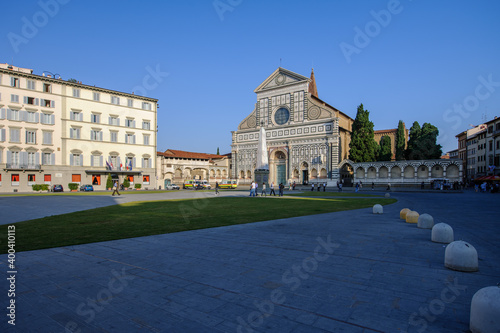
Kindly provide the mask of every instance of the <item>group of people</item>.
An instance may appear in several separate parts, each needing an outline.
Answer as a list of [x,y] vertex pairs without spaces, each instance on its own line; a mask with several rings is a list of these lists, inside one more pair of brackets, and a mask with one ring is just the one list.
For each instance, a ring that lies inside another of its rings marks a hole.
[[[254,197],[259,195],[258,191],[259,187],[258,183],[253,181],[250,186],[250,195],[248,196],[252,196]],[[266,183],[264,183],[266,182],[262,183],[262,187],[260,195],[263,196],[267,196]],[[271,196],[272,195],[276,196],[274,183],[273,181],[270,185],[270,191],[269,195]],[[279,192],[279,196],[283,196],[283,193],[285,186],[283,183],[280,183],[278,187]]]
[[[323,192],[327,191],[326,190],[327,183],[322,183],[324,184],[318,183],[317,187],[317,191],[320,191],[322,186],[323,188]],[[315,187],[315,186],[314,182],[311,187],[311,191],[314,191]]]
[[500,187],[498,183],[492,184],[486,183],[488,182],[484,182],[480,185],[476,184],[474,186],[475,192],[488,192],[495,193],[499,192],[499,187]]

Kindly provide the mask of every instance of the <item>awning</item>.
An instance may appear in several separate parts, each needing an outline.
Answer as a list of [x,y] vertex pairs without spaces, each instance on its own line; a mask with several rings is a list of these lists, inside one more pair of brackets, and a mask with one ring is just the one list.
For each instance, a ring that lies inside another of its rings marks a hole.
[[84,171],[88,174],[111,174],[130,175],[138,175],[142,174],[142,171],[137,171],[131,170],[133,171],[127,170],[120,170],[122,171],[116,170],[86,170]]
[[475,179],[473,180],[475,181],[500,181],[500,176],[481,176],[483,177],[479,177]]

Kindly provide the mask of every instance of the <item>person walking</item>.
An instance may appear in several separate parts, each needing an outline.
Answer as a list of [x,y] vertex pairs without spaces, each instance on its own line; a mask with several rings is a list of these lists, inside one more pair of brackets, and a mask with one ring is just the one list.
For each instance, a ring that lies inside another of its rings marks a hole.
[[326,190],[327,183],[324,183],[323,186],[323,192],[327,191]]
[[279,196],[283,196],[283,191],[284,187],[283,183],[280,183],[279,186]]
[[218,195],[219,193],[219,184],[216,180],[215,189],[215,195]]
[[295,190],[296,184],[296,182],[294,181],[292,186],[292,190]]
[[372,192],[374,189],[374,182],[372,182],[371,187]]
[[250,188],[250,195],[248,196],[255,196],[255,185],[253,181],[252,182]]
[[317,190],[319,193],[321,186],[321,185],[322,184],[318,183]]
[[341,181],[339,184],[339,192],[342,192],[344,190],[342,189],[343,185]]
[[356,194],[359,190],[359,183],[356,183],[355,188],[355,192]]
[[258,183],[256,182],[254,183],[255,187],[254,196],[258,196]]
[[391,185],[389,182],[387,185],[387,189],[385,190],[390,191],[391,189]]
[[274,182],[272,182],[270,186],[270,196],[272,195],[276,196],[274,188]]
[[314,191],[315,186],[313,182],[311,186],[311,191]]
[[112,196],[116,195],[114,194],[116,193],[117,195],[121,195],[118,190],[118,181],[115,181],[113,185],[113,191]]
[[262,188],[261,196],[267,196],[266,191],[266,185],[267,184],[263,183]]

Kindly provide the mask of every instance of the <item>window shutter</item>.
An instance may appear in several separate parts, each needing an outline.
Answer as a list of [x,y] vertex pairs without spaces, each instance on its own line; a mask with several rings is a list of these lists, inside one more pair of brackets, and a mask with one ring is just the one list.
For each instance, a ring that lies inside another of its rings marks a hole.
[[110,115],[108,118],[109,125],[112,125],[112,118]]
[[99,133],[99,141],[103,141],[103,133],[101,130]]
[[35,165],[41,164],[40,163],[40,156],[39,152],[36,152],[35,155]]
[[102,167],[103,165],[103,157],[102,154],[99,158],[99,161],[100,165],[98,165]]
[[74,164],[74,158],[73,154],[70,154],[70,165],[73,166]]
[[51,101],[50,103],[50,107],[53,108],[55,107],[55,101]]
[[6,129],[2,129],[4,128],[0,129],[0,141],[2,142],[6,141]]
[[45,99],[41,99],[40,102],[41,100],[41,106],[44,106],[45,108]]
[[20,164],[23,165],[27,164],[28,157],[27,159],[27,153],[26,151],[22,151],[21,153],[20,151]]
[[150,165],[147,167],[152,168],[152,159],[151,157],[148,161],[150,162],[148,164]]
[[5,119],[6,117],[6,110],[5,108],[1,108],[0,111],[0,119]]
[[125,134],[125,143],[128,143],[128,136],[129,135]]
[[134,119],[132,122],[132,127],[135,128],[136,127],[136,123]]
[[13,77],[11,77],[11,86],[14,87],[15,85],[15,78]]
[[50,116],[50,124],[54,125],[55,123],[55,116],[56,115],[52,114]]
[[83,166],[83,154],[80,154],[80,166]]
[[12,118],[12,111],[11,109],[7,109],[7,120],[11,120]]
[[28,98],[29,97],[25,96],[23,98],[23,103],[26,104],[27,104],[28,100]]
[[119,155],[117,158],[117,166],[115,167],[119,168],[121,163],[121,159]]
[[136,142],[136,136],[134,135],[132,136],[133,142],[131,143],[135,144]]
[[11,151],[7,151],[7,162],[8,164],[12,163],[12,153]]
[[120,120],[121,119],[117,118],[117,124],[115,125],[120,126]]
[[133,157],[133,166],[135,169],[136,165],[136,159],[137,158]]
[[39,115],[39,114],[37,111],[35,114],[35,123],[39,123],[39,118],[40,120]]
[[38,106],[39,104],[39,98],[35,98],[35,105]]
[[23,121],[27,121],[27,111],[20,111],[20,120]]
[[141,159],[142,164],[142,168],[146,167],[144,165],[144,158]]
[[93,168],[94,164],[94,155],[91,155],[91,165]]
[[55,153],[52,153],[51,156],[51,165],[55,165]]

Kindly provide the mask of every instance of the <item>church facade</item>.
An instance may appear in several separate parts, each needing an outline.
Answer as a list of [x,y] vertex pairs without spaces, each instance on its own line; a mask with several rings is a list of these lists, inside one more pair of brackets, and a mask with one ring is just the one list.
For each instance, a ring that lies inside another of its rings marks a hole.
[[250,183],[254,179],[260,128],[264,127],[266,133],[267,147],[269,159],[269,182],[288,184],[293,181],[299,184],[316,183],[333,183],[346,176],[352,176],[352,170],[340,170],[339,166],[342,160],[347,160],[353,119],[322,100],[318,96],[313,70],[309,78],[280,67],[254,90],[257,100],[252,112],[240,123],[237,130],[232,132],[232,149],[231,153],[232,163],[231,178],[238,179],[240,184]]

